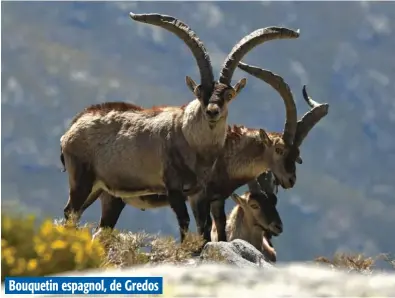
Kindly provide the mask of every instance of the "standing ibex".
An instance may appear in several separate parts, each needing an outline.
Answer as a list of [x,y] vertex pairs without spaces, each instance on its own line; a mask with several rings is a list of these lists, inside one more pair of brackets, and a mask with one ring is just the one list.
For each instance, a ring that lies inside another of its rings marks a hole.
[[[272,236],[277,236],[282,233],[283,227],[281,218],[276,207],[277,203],[277,197],[274,191],[274,185],[270,182],[274,179],[270,179],[273,175],[270,171],[261,175],[258,179],[261,181],[265,179],[264,183],[260,183],[256,180],[249,182],[250,191],[239,197],[235,192],[230,197],[235,201],[236,205],[230,213],[226,223],[226,228],[227,240],[231,241],[235,239],[241,239],[250,243],[265,255],[266,259],[272,262],[276,262],[276,252],[273,247],[271,240]],[[217,241],[217,230],[214,222],[211,231],[211,241]]]
[[192,30],[187,25],[173,17],[159,14],[129,14],[133,20],[159,26],[173,33],[183,40],[192,52],[200,70],[201,84],[197,85],[190,77],[186,77],[186,84],[197,98],[183,107],[161,107],[146,109],[135,105],[119,102],[104,103],[88,107],[74,118],[69,129],[61,138],[61,159],[68,172],[70,193],[68,202],[64,210],[65,218],[72,212],[80,216],[83,205],[93,201],[103,190],[132,204],[135,196],[154,194],[166,194],[171,207],[176,214],[180,229],[182,242],[190,220],[185,202],[184,195],[205,185],[205,181],[210,177],[211,170],[225,143],[227,128],[228,105],[246,85],[246,79],[242,79],[234,86],[230,86],[233,73],[239,62],[252,48],[268,40],[286,38],[298,38],[298,32],[283,28],[271,27],[257,30],[244,38],[236,45],[226,59],[218,82],[215,82],[209,56],[203,44]]
[[[194,198],[202,207],[205,201],[211,201],[210,205],[212,214],[217,228],[219,241],[226,241],[226,233],[225,229],[226,219],[224,206],[226,198],[236,189],[243,184],[247,183],[268,169],[272,172],[281,186],[286,189],[292,187],[296,181],[296,163],[302,164],[299,148],[311,129],[324,117],[328,114],[329,104],[318,104],[307,95],[306,86],[303,86],[303,98],[311,109],[300,120],[296,122],[297,115],[292,93],[287,83],[280,77],[266,70],[239,62],[239,68],[271,85],[282,96],[287,107],[287,120],[283,134],[267,133],[263,130],[254,130],[243,128],[233,129],[238,131],[240,135],[239,140],[233,143],[242,147],[233,150],[235,158],[228,157],[227,173],[230,178],[224,180],[218,179],[213,180],[203,196]],[[207,240],[211,225],[206,221],[205,235]],[[200,214],[201,218],[207,218],[209,212],[202,208],[206,213]],[[259,134],[259,142],[253,141]],[[226,143],[225,148],[231,146]],[[228,189],[223,185],[229,185]]]
[[[225,199],[231,195],[236,189],[249,182],[270,169],[284,188],[288,188],[295,183],[295,162],[301,163],[298,149],[302,142],[314,125],[318,123],[328,112],[329,104],[318,104],[309,97],[304,86],[303,97],[311,109],[296,123],[296,109],[292,94],[288,86],[281,77],[269,71],[242,64],[244,68],[275,88],[282,97],[286,107],[286,122],[283,134],[273,133],[268,134],[262,129],[250,129],[243,127],[228,127],[227,135],[224,150],[224,155],[219,158],[214,170],[214,174],[205,191],[199,194],[201,197],[193,195],[189,197],[194,213],[200,213],[192,203],[211,200],[211,209],[218,231],[218,241],[226,241],[225,225],[226,217],[224,209]],[[104,228],[114,228],[125,204],[121,199],[114,197],[107,193],[102,193],[101,198],[102,212],[99,227]],[[167,195],[150,195],[141,197],[133,202],[135,207],[142,209],[154,208],[169,205]],[[200,223],[196,214],[198,231],[205,234],[205,239],[209,242],[211,225],[203,215]],[[285,143],[284,139],[293,140],[293,144]]]

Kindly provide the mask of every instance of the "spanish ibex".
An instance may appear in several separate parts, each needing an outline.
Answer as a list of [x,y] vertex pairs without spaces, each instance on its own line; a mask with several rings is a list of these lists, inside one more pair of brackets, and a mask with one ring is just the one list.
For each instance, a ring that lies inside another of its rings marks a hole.
[[[312,128],[324,117],[328,114],[329,107],[328,103],[320,104],[311,99],[308,95],[305,86],[303,86],[303,98],[311,109],[298,122],[296,108],[292,93],[287,83],[280,77],[266,70],[239,62],[239,68],[271,85],[282,97],[286,106],[286,121],[283,133],[266,133],[263,129],[257,130],[242,128],[234,128],[233,131],[237,131],[239,135],[238,140],[233,143],[241,147],[229,151],[234,153],[235,158],[228,157],[227,173],[230,178],[222,180],[218,179],[213,180],[201,197],[195,197],[199,204],[204,206],[204,201],[210,201],[211,212],[217,228],[219,241],[226,241],[226,233],[225,229],[226,219],[224,204],[227,197],[236,189],[242,185],[250,182],[255,177],[268,170],[274,174],[276,181],[285,189],[293,187],[296,181],[296,163],[301,164],[302,162],[299,149],[302,143]],[[206,221],[205,237],[208,241],[210,225]],[[203,219],[209,215],[208,211],[199,215]],[[226,143],[225,148],[232,145]],[[228,189],[223,185],[229,185]],[[208,210],[202,208],[198,210]]]
[[135,196],[155,194],[167,194],[170,205],[178,219],[182,242],[190,221],[184,197],[187,193],[204,186],[225,143],[227,128],[228,105],[246,85],[246,79],[242,79],[232,87],[231,80],[235,69],[243,56],[256,46],[268,40],[286,38],[295,38],[299,36],[298,32],[283,28],[271,27],[257,30],[244,38],[236,45],[227,57],[221,71],[219,81],[215,82],[209,56],[203,44],[197,36],[187,25],[173,17],[159,14],[129,14],[133,20],[158,26],[170,31],[182,39],[192,52],[200,70],[201,84],[197,85],[189,76],[185,82],[196,98],[185,106],[179,107],[159,107],[148,109],[122,102],[111,102],[89,106],[72,120],[69,130],[61,137],[61,160],[69,175],[69,200],[64,210],[66,221],[72,211],[79,218],[84,205],[96,199],[103,190],[132,204]]
[[[283,227],[281,218],[276,207],[277,203],[277,197],[275,193],[275,186],[272,172],[262,173],[257,180],[254,180],[249,183],[250,191],[240,196],[234,193],[230,196],[236,204],[230,213],[226,223],[226,228],[227,240],[231,241],[235,239],[241,239],[250,243],[256,248],[263,253],[268,261],[275,263],[277,258],[276,253],[271,241],[272,236],[277,236],[282,233]],[[214,222],[211,231],[211,241],[217,241],[217,230]]]
[[[305,86],[303,90],[303,97],[311,109],[296,123],[296,109],[292,94],[288,86],[281,77],[269,71],[242,64],[245,69],[269,84],[282,96],[286,107],[286,122],[283,134],[275,133],[267,133],[262,129],[250,129],[243,127],[228,127],[227,135],[224,150],[224,155],[220,157],[215,167],[213,178],[208,184],[206,191],[189,197],[197,222],[198,232],[205,235],[205,239],[209,242],[211,225],[208,223],[209,219],[205,218],[204,209],[196,210],[194,204],[211,200],[211,212],[217,225],[219,241],[226,241],[225,225],[226,217],[224,209],[225,199],[231,195],[237,188],[252,181],[262,173],[270,169],[284,188],[290,188],[295,182],[295,162],[301,163],[298,149],[309,132],[328,112],[329,104],[319,104],[311,99],[308,95]],[[101,197],[102,212],[99,227],[104,228],[114,228],[125,204],[122,200],[104,192]],[[142,209],[154,208],[169,205],[167,195],[151,195],[143,196],[133,202],[135,207]],[[294,143],[288,143],[291,139]],[[200,215],[200,223],[197,215]]]

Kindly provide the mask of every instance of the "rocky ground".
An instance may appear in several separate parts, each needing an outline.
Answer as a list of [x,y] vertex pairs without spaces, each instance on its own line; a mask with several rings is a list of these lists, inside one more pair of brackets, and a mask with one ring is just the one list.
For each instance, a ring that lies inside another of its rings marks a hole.
[[[300,263],[281,264],[274,266],[265,261],[264,256],[247,242],[236,240],[231,242],[211,243],[206,245],[200,257],[191,258],[184,265],[168,264],[153,265],[149,264],[129,268],[82,272],[63,274],[69,276],[114,276],[118,277],[137,276],[164,276],[164,293],[162,297],[246,297],[259,296],[282,297],[318,296],[333,297],[337,296],[370,297],[389,297],[395,295],[395,273],[350,273],[340,270],[335,270],[312,264]],[[212,263],[213,251],[220,252],[219,263]],[[72,297],[82,297],[82,295],[76,295]],[[46,295],[46,297],[58,297],[53,295],[51,296]],[[103,295],[103,297],[112,295]]]

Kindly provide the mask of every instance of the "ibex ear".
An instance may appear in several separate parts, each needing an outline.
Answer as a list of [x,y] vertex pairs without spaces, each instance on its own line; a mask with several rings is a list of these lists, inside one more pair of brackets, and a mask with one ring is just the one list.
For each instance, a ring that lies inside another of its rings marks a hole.
[[237,204],[241,206],[245,205],[244,204],[244,201],[242,197],[241,197],[237,194],[236,193],[232,193],[231,196],[232,200]]
[[200,90],[200,85],[197,85],[193,79],[191,77],[187,76],[186,77],[186,84],[190,90],[194,93],[197,98],[200,98],[201,93]]
[[272,146],[272,141],[269,137],[267,133],[266,133],[264,129],[260,129],[259,131],[259,135],[262,142],[267,146]]
[[234,91],[235,90],[237,96],[241,91],[246,86],[247,80],[248,79],[244,78],[242,79],[237,83],[233,86]]

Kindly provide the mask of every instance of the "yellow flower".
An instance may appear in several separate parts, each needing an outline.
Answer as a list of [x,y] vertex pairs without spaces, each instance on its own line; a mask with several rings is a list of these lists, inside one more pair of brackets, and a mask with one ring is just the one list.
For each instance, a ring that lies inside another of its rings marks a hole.
[[71,244],[71,250],[73,253],[77,253],[79,251],[83,250],[83,247],[80,242],[75,242]]
[[52,242],[51,247],[53,249],[64,249],[67,245],[67,243],[65,241],[61,240],[54,240],[56,241]]
[[45,261],[47,261],[51,260],[52,256],[52,253],[46,253],[42,255],[42,259]]
[[81,264],[83,262],[84,258],[84,250],[82,249],[76,252],[75,253],[75,263],[77,264]]
[[[47,220],[42,223],[36,232],[33,223],[30,219],[17,217],[13,218],[3,215],[2,222],[2,235],[1,260],[5,265],[2,267],[3,275],[14,276],[24,276],[35,275],[40,276],[52,274],[73,269],[81,269],[96,268],[100,266],[105,253],[105,249],[100,242],[92,242],[89,228],[78,229],[70,227],[60,226],[54,225],[51,220]],[[18,233],[14,232],[18,229]]]
[[28,261],[27,267],[28,271],[32,271],[36,269],[38,264],[38,263],[36,259],[32,259]]
[[39,255],[43,254],[46,250],[46,245],[43,243],[38,243],[40,242],[36,243],[35,248],[36,253]]
[[52,232],[53,228],[53,225],[51,221],[50,220],[46,220],[42,225],[40,230],[40,234],[42,234],[44,236],[50,236]]
[[7,264],[11,265],[14,264],[15,260],[15,249],[11,247],[9,247],[2,250],[2,259],[4,259],[5,260]]

